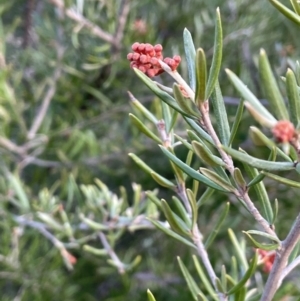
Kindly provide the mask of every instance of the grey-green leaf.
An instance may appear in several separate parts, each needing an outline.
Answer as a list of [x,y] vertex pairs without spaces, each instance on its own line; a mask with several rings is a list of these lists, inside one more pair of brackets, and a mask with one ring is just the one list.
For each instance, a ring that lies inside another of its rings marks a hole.
[[279,170],[278,171],[290,170],[294,169],[294,163],[292,162],[272,162],[265,160],[259,159],[251,156],[240,151],[235,150],[225,146],[221,146],[225,151],[227,153],[236,159],[247,164],[248,165],[259,169],[273,171]]
[[283,98],[280,91],[270,66],[268,58],[265,51],[261,48],[259,59],[259,68],[260,76],[262,83],[262,87],[265,92],[266,96],[273,111],[278,120],[288,120],[289,118],[288,112]]
[[300,119],[300,97],[296,80],[294,73],[291,69],[288,69],[288,70],[286,74],[286,86],[288,99],[289,105],[289,110],[291,121],[295,126],[296,127],[298,126]]
[[196,84],[195,65],[195,61],[196,53],[195,48],[192,37],[190,32],[185,28],[183,32],[183,37],[184,47],[187,64],[189,78],[189,82],[192,89],[195,90]]
[[275,0],[269,0],[270,3],[275,7],[284,15],[289,19],[298,25],[300,25],[300,16],[299,16],[291,10],[289,9],[281,3],[279,1]]
[[209,73],[208,80],[206,87],[205,99],[207,100],[210,96],[214,89],[217,80],[219,75],[222,60],[223,40],[221,17],[219,8],[218,7],[216,11],[215,30],[214,51],[213,58],[211,66]]
[[227,192],[222,187],[216,184],[212,181],[210,180],[206,177],[202,175],[198,172],[183,162],[174,155],[164,147],[160,146],[161,149],[166,156],[179,167],[188,175],[192,178],[199,181],[200,182],[205,184],[208,186],[224,192]]
[[206,100],[205,96],[206,80],[207,74],[206,63],[206,59],[204,51],[201,47],[197,50],[196,57],[196,80],[197,78],[196,84],[195,103],[196,103],[198,107]]

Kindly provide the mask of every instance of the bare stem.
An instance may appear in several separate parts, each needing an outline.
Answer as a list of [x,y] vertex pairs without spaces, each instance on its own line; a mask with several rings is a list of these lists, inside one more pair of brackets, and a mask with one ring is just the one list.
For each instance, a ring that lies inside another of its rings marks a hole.
[[106,236],[101,232],[99,232],[99,237],[108,255],[110,256],[112,260],[118,268],[119,273],[122,274],[125,272],[125,268],[123,263],[120,260],[114,251],[111,247],[108,241],[107,240]]
[[282,243],[281,248],[277,251],[274,263],[271,272],[269,276],[263,293],[260,301],[271,301],[277,290],[281,282],[286,275],[284,274],[290,269],[286,268],[288,259],[296,244],[300,238],[300,215],[298,215],[294,224],[287,237]]
[[91,32],[93,34],[103,40],[113,45],[116,45],[116,41],[114,36],[103,30],[100,27],[86,19],[86,18],[79,13],[77,12],[73,9],[69,8],[65,8],[64,2],[61,0],[48,0],[57,7],[65,11],[65,13],[68,17],[76,22],[82,26],[88,28]]

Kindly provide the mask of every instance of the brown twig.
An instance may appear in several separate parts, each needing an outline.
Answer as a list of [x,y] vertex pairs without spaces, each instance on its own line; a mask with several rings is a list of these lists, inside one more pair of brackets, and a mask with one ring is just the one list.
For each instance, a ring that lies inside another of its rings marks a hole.
[[81,14],[70,8],[65,8],[64,2],[61,0],[48,0],[57,7],[65,12],[66,16],[73,20],[79,24],[83,27],[85,27],[90,30],[92,34],[93,34],[99,38],[115,46],[116,46],[116,41],[114,36],[100,28],[100,27],[88,20],[83,16]]

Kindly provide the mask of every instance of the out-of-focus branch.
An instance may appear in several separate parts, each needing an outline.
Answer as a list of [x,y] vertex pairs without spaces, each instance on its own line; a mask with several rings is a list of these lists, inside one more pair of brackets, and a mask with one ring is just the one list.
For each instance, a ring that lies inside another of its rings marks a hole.
[[56,84],[61,75],[61,62],[64,50],[59,46],[58,47],[58,65],[54,72],[54,74],[50,84],[50,86],[42,102],[42,104],[38,113],[35,117],[35,118],[29,131],[26,137],[30,140],[34,138],[44,119],[49,107],[51,101],[56,91]]
[[61,0],[49,0],[49,2],[50,2],[57,7],[65,12],[66,16],[73,20],[82,26],[88,28],[91,32],[93,34],[103,40],[115,46],[116,46],[116,40],[114,36],[107,32],[101,29],[100,27],[86,19],[86,18],[79,13],[77,12],[73,9],[69,8],[65,8],[64,2]]
[[115,35],[115,46],[118,50],[119,49],[124,35],[124,31],[127,19],[130,9],[130,0],[123,0],[121,4],[121,8],[118,19],[118,23]]

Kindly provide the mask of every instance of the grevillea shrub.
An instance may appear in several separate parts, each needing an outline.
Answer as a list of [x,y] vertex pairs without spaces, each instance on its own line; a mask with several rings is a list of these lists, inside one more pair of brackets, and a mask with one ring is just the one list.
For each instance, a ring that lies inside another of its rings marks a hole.
[[[207,69],[206,54],[202,48],[195,49],[194,43],[188,30],[184,29],[183,38],[188,79],[184,79],[178,71],[181,60],[179,55],[165,59],[160,45],[143,44],[137,42],[132,45],[133,52],[128,54],[130,65],[139,78],[161,101],[162,116],[157,118],[129,92],[133,107],[138,111],[140,117],[130,114],[131,121],[148,137],[158,143],[163,155],[169,160],[174,176],[170,180],[158,173],[131,152],[130,157],[160,185],[173,191],[174,197],[170,200],[158,199],[154,194],[148,193],[149,198],[163,212],[164,216],[161,221],[149,218],[154,226],[169,236],[190,248],[193,255],[196,272],[191,272],[179,257],[179,265],[194,300],[255,300],[268,301],[273,299],[276,293],[286,281],[290,272],[300,264],[299,248],[300,230],[300,215],[290,221],[290,230],[282,239],[278,236],[282,222],[278,218],[278,211],[285,206],[274,198],[269,197],[265,184],[266,180],[274,185],[300,188],[299,180],[292,180],[300,171],[300,134],[299,130],[300,112],[300,64],[296,62],[293,69],[288,69],[284,78],[287,100],[283,97],[264,50],[260,51],[258,62],[261,83],[269,104],[266,108],[233,71],[226,69],[229,80],[241,97],[235,117],[229,120],[219,81],[219,74],[222,67],[222,55],[223,37],[220,11],[217,8],[215,23],[215,40],[212,60]],[[258,158],[257,154],[250,155],[241,148],[233,148],[236,135],[242,122],[244,106],[259,126],[251,126],[249,130],[253,143],[265,146],[270,151],[266,158]],[[211,221],[210,232],[203,234],[200,224],[203,203],[213,202],[216,195],[221,193],[229,202],[225,203],[217,218]],[[253,229],[243,229],[244,240],[233,223],[225,222],[231,202],[240,209],[240,214],[246,210],[247,219],[253,222]],[[211,259],[213,254],[222,258],[225,251],[218,248],[218,231],[224,230],[225,224],[231,226],[228,230],[228,242],[231,261],[224,259],[224,265],[217,267]],[[300,22],[300,5],[298,1],[291,1],[294,12],[275,0],[269,0],[279,11],[299,26]],[[172,87],[165,86],[155,78],[164,72],[171,76],[175,82]],[[178,156],[178,148],[184,148],[187,154],[185,158]],[[184,121],[188,129],[183,135],[179,125]],[[151,301],[156,300],[149,289],[148,297]],[[150,122],[156,126],[156,131],[146,125]]]

